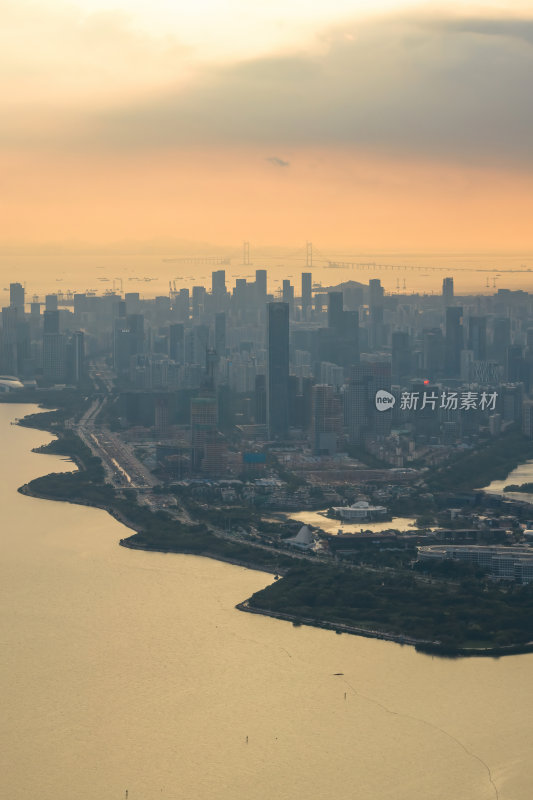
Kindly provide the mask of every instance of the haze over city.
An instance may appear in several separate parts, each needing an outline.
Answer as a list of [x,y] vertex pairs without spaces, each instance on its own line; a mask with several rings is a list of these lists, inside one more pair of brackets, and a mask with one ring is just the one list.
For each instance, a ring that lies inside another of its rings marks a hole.
[[328,3],[223,0],[0,0],[0,465],[3,725],[0,734],[0,795],[11,800],[295,800],[531,800],[533,688],[533,156],[533,11],[530,3],[332,0]]

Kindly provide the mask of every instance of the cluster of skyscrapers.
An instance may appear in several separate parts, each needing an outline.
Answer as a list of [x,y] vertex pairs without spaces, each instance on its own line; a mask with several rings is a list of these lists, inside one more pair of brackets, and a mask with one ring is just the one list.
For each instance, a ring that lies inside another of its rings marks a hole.
[[[46,296],[44,306],[36,299],[27,307],[22,284],[10,284],[10,305],[2,309],[0,372],[47,385],[79,383],[84,374],[86,357],[106,359],[116,374],[118,425],[153,427],[159,436],[189,425],[191,440],[190,470],[220,471],[225,448],[240,438],[245,449],[291,443],[316,455],[330,455],[355,447],[378,448],[380,455],[394,464],[403,464],[422,442],[451,443],[488,426],[495,435],[505,424],[521,422],[528,429],[530,390],[533,386],[533,307],[528,293],[500,290],[492,295],[454,297],[453,278],[445,278],[441,295],[386,294],[378,278],[367,285],[353,281],[327,288],[313,283],[311,272],[302,273],[299,288],[286,277],[277,293],[269,293],[266,269],[256,270],[255,280],[239,277],[229,290],[224,269],[213,271],[211,287],[199,285],[145,300],[137,292]],[[442,394],[444,390],[462,390],[473,387],[498,393],[497,405],[487,411],[445,407],[408,407],[400,402],[402,392]],[[375,405],[377,391],[387,390],[398,401],[385,411]]]
[[0,332],[0,372],[5,375],[11,375],[30,380],[38,377],[46,384],[79,384],[83,377],[85,368],[85,350],[84,331],[70,328],[61,329],[57,294],[46,295],[43,314],[41,303],[37,300],[30,303],[30,314],[26,313],[25,292],[23,285],[18,283],[10,283],[10,305],[1,309],[2,328]]

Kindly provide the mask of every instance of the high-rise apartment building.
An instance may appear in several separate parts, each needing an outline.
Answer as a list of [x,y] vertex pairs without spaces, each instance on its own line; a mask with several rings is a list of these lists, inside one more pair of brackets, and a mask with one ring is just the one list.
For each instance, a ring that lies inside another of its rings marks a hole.
[[344,413],[350,442],[354,444],[362,443],[366,435],[385,436],[390,432],[392,417],[391,410],[381,411],[376,408],[375,398],[378,390],[391,391],[391,365],[387,362],[367,362],[355,365],[351,368],[349,381],[344,397],[345,406]]
[[197,397],[191,399],[191,461],[193,470],[200,470],[205,452],[205,447],[207,442],[212,440],[217,431],[217,402],[215,397]]
[[43,336],[43,375],[46,380],[55,383],[64,383],[67,378],[67,338],[65,334],[57,333],[45,333]]

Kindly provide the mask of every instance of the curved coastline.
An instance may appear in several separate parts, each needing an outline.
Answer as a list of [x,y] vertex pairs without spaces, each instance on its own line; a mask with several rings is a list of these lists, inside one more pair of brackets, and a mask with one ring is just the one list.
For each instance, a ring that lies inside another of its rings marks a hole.
[[[367,629],[340,622],[332,622],[325,619],[303,617],[285,612],[275,611],[251,605],[250,598],[237,604],[235,608],[240,611],[269,617],[290,622],[294,625],[304,625],[333,631],[337,634],[343,633],[393,642],[403,645],[413,646],[420,653],[446,658],[475,657],[487,657],[498,658],[503,656],[533,653],[533,641],[503,646],[476,648],[453,647],[443,644],[439,641],[419,639],[403,634]],[[88,500],[82,497],[48,495],[44,492],[37,491],[31,485],[32,481],[21,486],[18,490],[21,494],[31,497],[93,507],[106,511],[116,520],[135,532],[132,536],[120,539],[118,545],[130,549],[151,552],[183,554],[201,556],[248,569],[283,575],[286,570],[247,560],[228,556],[207,550],[199,551],[192,548],[165,547],[160,545],[152,545],[135,541],[135,535],[145,533],[143,524],[137,524],[111,505]],[[43,426],[43,418],[29,422],[26,417],[21,420],[17,420],[17,424],[45,431],[57,437],[55,441],[60,442],[64,431]],[[71,461],[81,473],[86,469],[84,463],[72,456]],[[35,452],[46,452],[39,448],[35,448]]]
[[506,656],[533,653],[533,641],[525,643],[498,647],[476,648],[464,648],[447,646],[438,641],[419,639],[405,635],[367,629],[347,624],[303,617],[297,615],[251,606],[248,599],[236,605],[237,609],[244,612],[270,617],[290,622],[296,626],[302,625],[334,631],[338,634],[346,633],[363,637],[388,641],[403,645],[413,646],[417,652],[444,658],[477,657],[487,657],[498,658]]

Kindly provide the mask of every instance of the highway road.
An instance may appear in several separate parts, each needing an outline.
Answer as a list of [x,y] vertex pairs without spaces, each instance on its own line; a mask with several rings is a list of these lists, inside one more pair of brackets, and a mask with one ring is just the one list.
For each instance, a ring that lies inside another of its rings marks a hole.
[[113,375],[110,369],[101,362],[92,362],[89,367],[89,373],[95,388],[98,392],[102,392],[94,401],[78,422],[73,428],[83,441],[91,450],[93,454],[101,459],[106,475],[106,479],[114,486],[118,488],[150,489],[159,483],[145,466],[135,455],[132,446],[124,442],[119,435],[113,432],[106,426],[98,424],[97,419],[100,413],[109,400],[113,387]]

